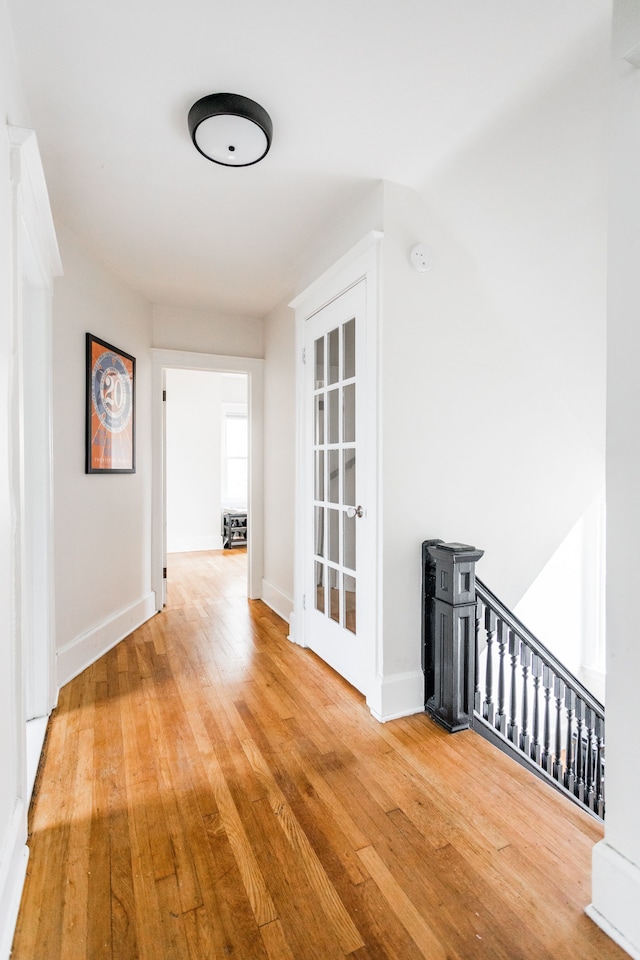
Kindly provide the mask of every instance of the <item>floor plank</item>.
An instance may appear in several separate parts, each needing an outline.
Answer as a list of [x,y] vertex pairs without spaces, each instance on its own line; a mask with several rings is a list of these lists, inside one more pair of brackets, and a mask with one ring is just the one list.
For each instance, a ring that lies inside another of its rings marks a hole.
[[12,953],[13,960],[264,960],[437,960],[553,960],[624,960],[625,955],[583,913],[590,899],[590,850],[602,835],[602,827],[470,731],[450,737],[423,714],[381,725],[372,718],[361,695],[311,653],[287,641],[287,625],[261,602],[246,600],[246,550],[169,555],[168,607],[62,689],[50,726],[30,812],[30,861]]

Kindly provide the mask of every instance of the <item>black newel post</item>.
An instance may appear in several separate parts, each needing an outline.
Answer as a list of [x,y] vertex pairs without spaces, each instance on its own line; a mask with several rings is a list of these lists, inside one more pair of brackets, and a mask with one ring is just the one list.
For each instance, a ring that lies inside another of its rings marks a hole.
[[475,643],[476,615],[475,564],[485,552],[469,545],[426,540],[423,546],[423,621],[426,710],[439,723],[451,732],[467,729],[472,723],[474,701]]

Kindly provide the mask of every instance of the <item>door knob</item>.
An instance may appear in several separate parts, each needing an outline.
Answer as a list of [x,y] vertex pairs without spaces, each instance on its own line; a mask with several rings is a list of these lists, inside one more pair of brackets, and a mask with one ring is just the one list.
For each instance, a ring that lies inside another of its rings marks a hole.
[[346,513],[349,518],[353,518],[357,516],[358,518],[362,518],[364,514],[363,507],[359,505],[358,507],[348,507]]

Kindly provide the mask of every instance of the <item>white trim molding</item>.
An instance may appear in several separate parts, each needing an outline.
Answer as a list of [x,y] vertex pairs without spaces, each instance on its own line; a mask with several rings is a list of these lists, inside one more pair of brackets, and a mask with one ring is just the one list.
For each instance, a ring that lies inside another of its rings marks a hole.
[[18,800],[9,823],[6,836],[3,840],[0,849],[0,903],[3,907],[0,911],[0,960],[9,960],[27,867],[29,851],[25,843],[24,826],[26,818],[25,806],[22,800]]
[[12,746],[6,759],[7,805],[11,812],[0,836],[0,960],[10,955],[28,858],[27,836],[28,776],[26,719],[48,716],[55,702],[53,542],[53,494],[51,402],[52,294],[54,277],[63,273],[36,134],[32,129],[6,125],[10,159],[11,227],[11,319],[7,318],[7,344],[9,348],[7,440],[11,454],[8,472],[9,505],[14,521],[9,570],[12,580],[10,603],[12,677],[8,681],[14,692],[10,705]]
[[289,624],[293,610],[293,599],[268,581],[262,578],[262,601],[279,616]]
[[374,718],[380,722],[387,722],[391,720],[424,712],[424,702],[425,682],[422,670],[385,676],[377,676],[367,697],[367,703]]
[[152,556],[151,560],[152,586],[156,596],[158,612],[162,609],[164,601],[163,571],[166,546],[164,483],[163,375],[166,369],[184,369],[246,374],[248,379],[249,447],[248,531],[248,546],[247,594],[250,599],[260,599],[263,569],[264,505],[263,483],[264,479],[264,434],[263,423],[264,359],[198,353],[175,350],[152,348],[152,517]]
[[607,843],[606,838],[595,845],[592,855],[592,902],[586,909],[587,915],[612,939],[635,960],[640,960],[640,912],[638,908],[640,901],[640,867],[627,859]]
[[42,273],[51,283],[52,277],[61,276],[63,272],[39,149],[35,131],[31,129],[8,125],[8,135],[12,150],[12,179],[20,188],[22,203],[21,214],[29,226],[29,235],[39,261]]
[[156,598],[152,592],[144,597],[123,608],[85,633],[58,650],[56,662],[58,690],[149,619],[156,613]]

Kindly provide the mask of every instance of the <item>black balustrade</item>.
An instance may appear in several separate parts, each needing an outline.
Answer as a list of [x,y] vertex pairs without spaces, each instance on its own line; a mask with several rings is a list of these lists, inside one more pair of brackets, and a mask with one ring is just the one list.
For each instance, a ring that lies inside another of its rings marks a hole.
[[599,818],[605,818],[605,739],[604,708],[576,678],[475,575],[475,564],[484,552],[468,545],[431,540],[423,543],[423,633],[425,676],[425,708],[434,718],[452,732],[471,727]]
[[457,543],[447,544],[432,540],[426,548],[425,569],[425,594],[428,606],[426,635],[427,643],[424,659],[432,668],[432,677],[427,678],[426,710],[440,723],[452,732],[466,729],[471,725],[474,712],[475,644],[476,636],[475,561],[481,557],[483,552],[467,545]]

